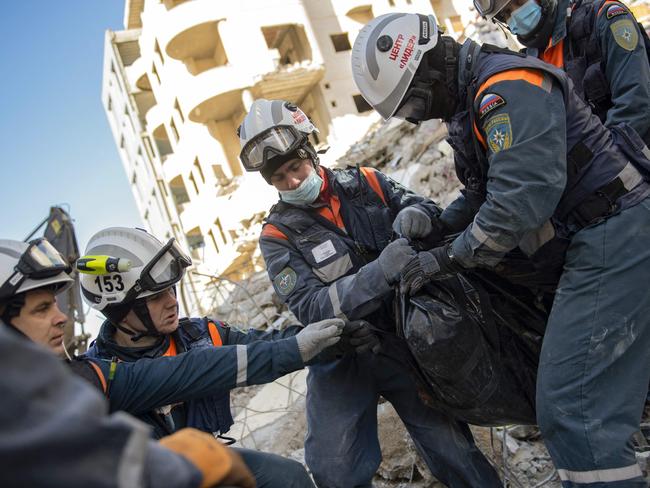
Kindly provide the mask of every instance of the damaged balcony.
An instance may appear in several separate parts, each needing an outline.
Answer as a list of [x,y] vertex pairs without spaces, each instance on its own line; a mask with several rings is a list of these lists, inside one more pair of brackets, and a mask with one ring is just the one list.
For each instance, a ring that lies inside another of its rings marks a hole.
[[212,0],[196,0],[189,2],[185,2],[168,11],[169,20],[167,24],[169,28],[161,32],[160,39],[168,56],[184,63],[189,73],[196,75],[212,68],[226,65],[228,61],[219,30],[219,24],[224,18],[217,13]]
[[325,70],[323,64],[314,61],[312,50],[303,27],[298,24],[287,24],[262,27],[262,31],[268,47],[273,54],[275,69],[270,72],[257,75],[251,90],[252,95],[256,98],[277,99],[284,99],[296,102],[300,102],[322,78]]

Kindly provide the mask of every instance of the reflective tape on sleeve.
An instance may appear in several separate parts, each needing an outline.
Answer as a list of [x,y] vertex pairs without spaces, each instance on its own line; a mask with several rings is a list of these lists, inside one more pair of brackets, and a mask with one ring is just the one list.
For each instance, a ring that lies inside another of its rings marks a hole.
[[237,367],[236,386],[245,386],[247,383],[247,367],[248,363],[247,352],[247,346],[243,345],[237,345],[236,348],[237,363]]
[[471,233],[476,240],[482,245],[486,246],[492,250],[498,252],[509,252],[510,248],[503,246],[499,244],[490,237],[474,222],[471,228]]
[[344,320],[348,320],[346,315],[342,311],[336,283],[332,283],[328,289],[328,293],[333,310],[334,315],[336,318],[340,318]]
[[562,469],[558,469],[558,473],[562,481],[568,481],[580,484],[587,484],[601,482],[614,482],[632,479],[638,477],[642,477],[642,472],[637,463],[626,467],[586,471],[573,471]]

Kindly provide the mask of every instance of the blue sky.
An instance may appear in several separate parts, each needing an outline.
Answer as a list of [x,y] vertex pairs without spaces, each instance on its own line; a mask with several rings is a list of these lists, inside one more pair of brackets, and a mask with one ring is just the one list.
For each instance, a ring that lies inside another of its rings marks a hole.
[[0,238],[23,239],[39,221],[46,217],[51,205],[66,203],[75,222],[79,242],[82,252],[89,237],[100,228],[112,225],[138,226],[142,225],[101,104],[101,87],[104,33],[106,29],[122,30],[124,0],[66,0],[58,3],[47,0],[26,0],[4,4],[0,21],[0,63],[2,75],[0,79],[0,170],[2,184],[0,192]]

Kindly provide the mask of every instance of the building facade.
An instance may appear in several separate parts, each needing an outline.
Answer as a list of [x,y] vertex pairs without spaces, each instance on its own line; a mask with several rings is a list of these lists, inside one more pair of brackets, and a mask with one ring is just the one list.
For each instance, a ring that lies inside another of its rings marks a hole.
[[239,281],[261,265],[255,240],[264,214],[277,196],[259,175],[245,173],[238,159],[239,145],[236,130],[253,100],[260,98],[289,100],[301,106],[320,130],[313,143],[331,147],[324,159],[325,164],[343,154],[378,118],[356,89],[350,67],[351,47],[360,28],[377,15],[398,11],[430,13],[434,10],[449,32],[459,34],[466,23],[475,17],[468,0],[241,0],[235,3],[217,0],[126,0],[124,30],[106,32],[102,100],[136,203],[148,230],[163,240],[173,237],[190,249],[195,265],[180,289],[185,311],[203,313],[211,307],[210,276]]

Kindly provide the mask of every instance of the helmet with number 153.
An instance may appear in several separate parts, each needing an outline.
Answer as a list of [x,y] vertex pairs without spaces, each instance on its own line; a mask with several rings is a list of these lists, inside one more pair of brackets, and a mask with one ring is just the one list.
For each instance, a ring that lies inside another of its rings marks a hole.
[[82,291],[84,298],[90,306],[100,311],[115,325],[119,324],[132,308],[152,335],[157,335],[148,313],[143,299],[175,285],[181,280],[187,267],[191,265],[191,260],[172,237],[165,245],[152,235],[141,229],[113,227],[102,230],[91,237],[86,249],[85,255],[108,256],[129,261],[131,265],[127,271],[99,274],[90,274],[80,273]]

